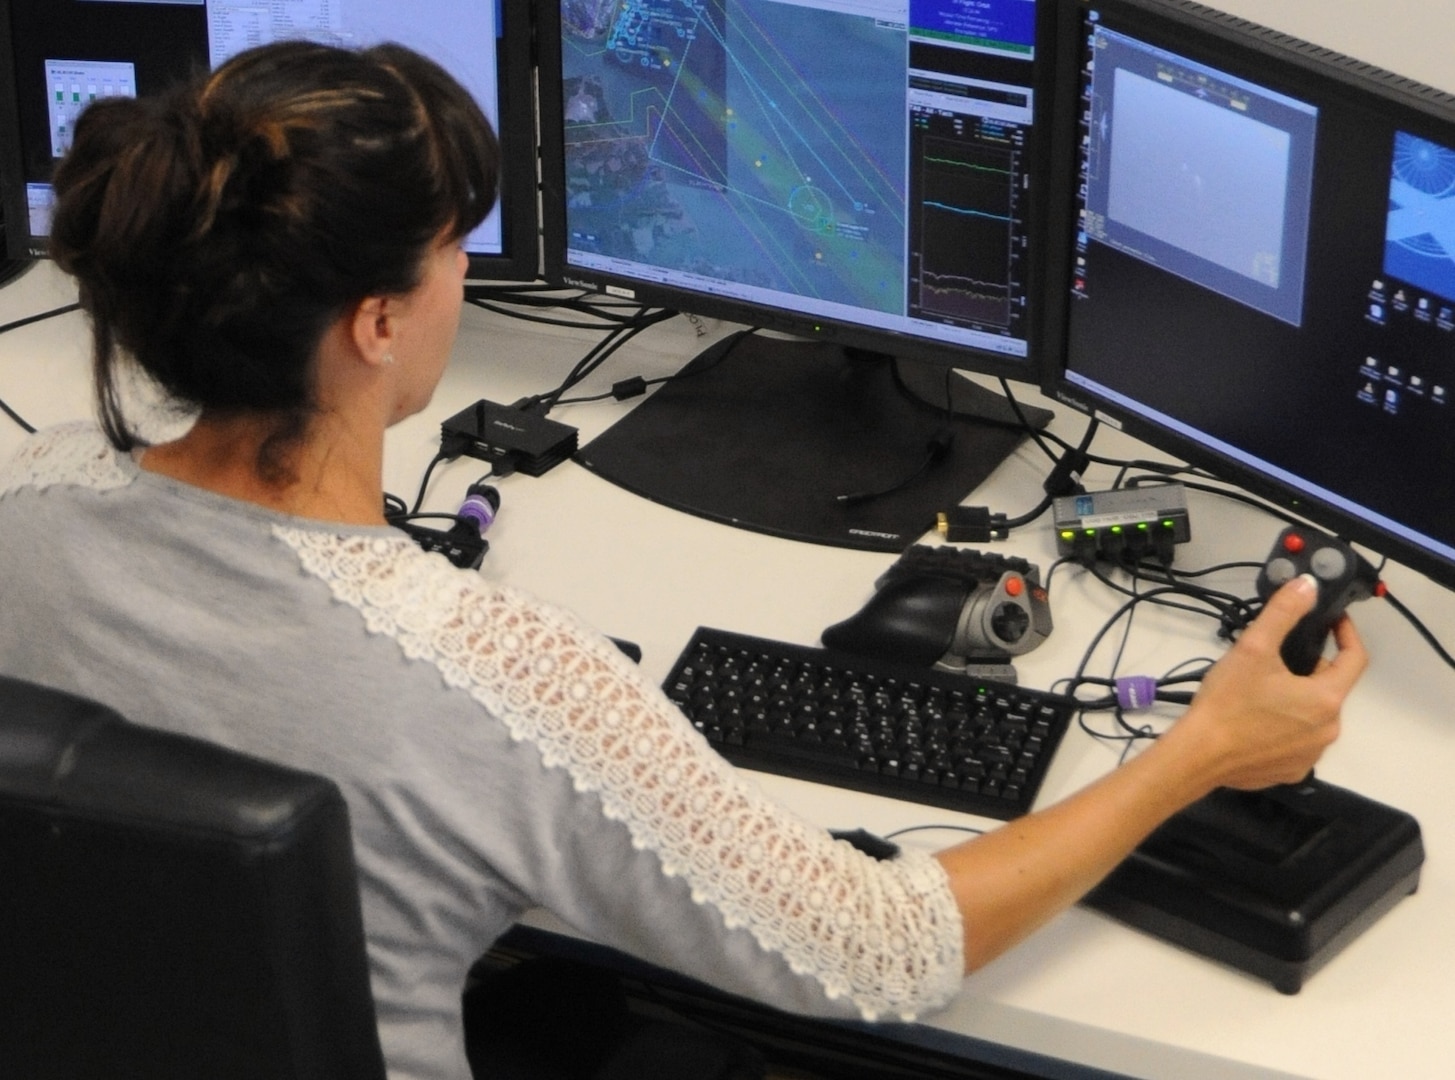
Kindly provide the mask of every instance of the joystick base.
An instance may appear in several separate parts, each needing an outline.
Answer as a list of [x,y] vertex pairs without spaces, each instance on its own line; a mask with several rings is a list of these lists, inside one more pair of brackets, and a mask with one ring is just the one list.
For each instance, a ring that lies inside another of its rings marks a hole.
[[1165,823],[1084,900],[1084,904],[1161,939],[1259,978],[1286,995],[1299,992],[1305,980],[1417,887],[1424,855],[1419,825],[1411,815],[1316,779],[1253,793],[1218,791]]

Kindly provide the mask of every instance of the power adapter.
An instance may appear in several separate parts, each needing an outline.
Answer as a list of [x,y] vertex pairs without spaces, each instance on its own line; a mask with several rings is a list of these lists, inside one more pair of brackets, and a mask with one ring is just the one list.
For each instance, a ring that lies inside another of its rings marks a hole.
[[517,471],[532,476],[540,476],[571,456],[578,447],[577,428],[550,420],[535,413],[482,399],[442,422],[441,428],[442,451],[451,455],[463,454],[491,463],[497,476]]

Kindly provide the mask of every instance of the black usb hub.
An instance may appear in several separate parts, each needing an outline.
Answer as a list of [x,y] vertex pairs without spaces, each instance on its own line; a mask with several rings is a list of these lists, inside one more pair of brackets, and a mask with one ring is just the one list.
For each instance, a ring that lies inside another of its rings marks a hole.
[[483,399],[443,421],[441,428],[442,447],[448,451],[478,458],[494,465],[499,476],[514,470],[533,476],[540,476],[571,456],[577,450],[578,436],[576,428],[550,420],[533,412],[499,404]]

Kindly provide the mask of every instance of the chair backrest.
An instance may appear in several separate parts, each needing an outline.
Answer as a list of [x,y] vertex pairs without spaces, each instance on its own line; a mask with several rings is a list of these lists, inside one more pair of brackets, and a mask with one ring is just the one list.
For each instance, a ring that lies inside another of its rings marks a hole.
[[332,781],[191,738],[140,726],[97,703],[0,676],[0,1075],[15,1080],[173,1080],[383,1080],[384,1072],[370,987],[346,804]]

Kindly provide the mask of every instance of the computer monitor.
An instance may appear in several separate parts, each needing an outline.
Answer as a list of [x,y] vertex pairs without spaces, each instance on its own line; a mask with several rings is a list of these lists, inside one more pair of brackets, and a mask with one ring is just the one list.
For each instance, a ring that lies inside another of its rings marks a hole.
[[1211,9],[1177,0],[1059,0],[1062,22],[1057,184],[1072,195],[1054,216],[1059,303],[1048,306],[1066,340],[1063,362],[1047,371],[1051,395],[1262,496],[1283,509],[1455,587],[1455,503],[1447,483],[1455,469],[1455,97]]
[[[918,469],[945,418],[948,392],[956,413],[976,413],[969,381],[945,379],[948,367],[1038,383],[1042,356],[1039,267],[1050,5],[1041,0],[676,0],[561,0],[541,5],[540,72],[543,225],[547,279],[768,331],[710,352],[577,458],[648,496],[722,521],[807,540],[892,549],[934,522],[926,507],[954,503],[1016,446],[1023,433],[1001,399],[994,430],[956,419],[955,448],[943,463]],[[900,382],[916,384],[906,407]]]
[[216,64],[247,47],[290,36],[357,45],[396,40],[432,57],[473,92],[501,138],[503,159],[498,207],[466,240],[471,277],[478,280],[535,280],[540,270],[530,0],[349,0],[292,0],[286,3],[251,0],[0,0],[0,199],[3,203],[7,254],[14,260],[46,255],[53,165],[67,148],[75,116],[97,96],[146,94]]

